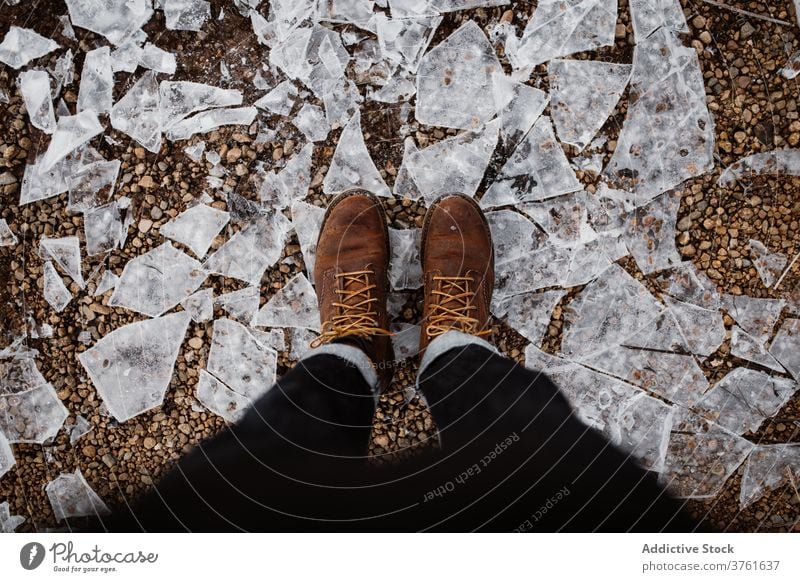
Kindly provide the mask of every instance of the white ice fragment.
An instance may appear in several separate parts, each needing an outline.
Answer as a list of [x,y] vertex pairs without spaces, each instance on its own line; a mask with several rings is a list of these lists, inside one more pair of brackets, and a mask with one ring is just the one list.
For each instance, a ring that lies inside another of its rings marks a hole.
[[687,411],[676,410],[665,463],[665,470],[661,476],[661,481],[679,498],[710,498],[716,496],[728,479],[754,448],[753,444],[715,424]]
[[206,133],[223,126],[230,125],[250,125],[254,120],[257,114],[256,107],[240,107],[242,108],[215,109],[201,112],[189,118],[183,120],[171,126],[166,133],[168,139],[175,141],[186,139],[197,133]]
[[242,325],[229,319],[219,319],[214,322],[212,343],[207,364],[207,371],[239,395],[253,401],[268,391],[274,384],[276,377],[277,353],[272,349],[262,344]]
[[94,428],[82,415],[78,415],[74,424],[68,427],[68,429],[70,444],[73,444],[88,433]]
[[406,289],[415,289],[422,286],[422,269],[419,254],[419,244],[421,233],[421,229],[401,229],[389,228],[389,233],[391,252],[390,262],[389,281],[392,288],[397,290]]
[[294,277],[281,289],[260,309],[253,322],[253,326],[296,328],[302,328],[316,331],[320,330],[320,318],[316,294],[313,287],[304,274],[300,273]]
[[147,36],[143,34],[139,34],[128,38],[110,53],[111,66],[113,73],[122,72],[134,73],[139,66],[142,58],[143,50],[142,46]]
[[357,87],[353,81],[342,79],[322,96],[327,121],[330,126],[334,127],[346,125],[359,110],[359,105],[363,99]]
[[713,121],[707,108],[704,81],[698,57],[693,47],[684,47],[671,31],[663,27],[646,38],[637,38],[631,84],[637,98],[629,107],[614,154],[604,173],[619,182],[628,184],[635,195],[635,205],[641,205],[661,193],[674,188],[689,178],[702,174],[713,167],[714,131]]
[[118,45],[148,22],[153,13],[151,2],[147,0],[130,0],[123,2],[116,0],[66,0],[71,20],[74,26],[81,27],[105,36],[113,44]]
[[507,42],[506,50],[515,69],[520,69],[545,62],[554,58],[613,45],[617,18],[617,0],[541,0],[538,4],[532,18],[529,20],[517,47],[509,47]]
[[196,393],[197,400],[210,411],[220,416],[230,423],[234,423],[241,419],[251,404],[250,399],[232,390],[219,380],[205,370],[200,370],[200,376],[197,384]]
[[484,208],[540,200],[579,190],[581,186],[554,134],[550,117],[541,116],[515,150],[481,200],[481,204]]
[[743,509],[765,495],[768,491],[773,490],[790,483],[796,488],[800,478],[800,444],[777,444],[775,445],[759,445],[754,448],[747,459],[742,477],[740,497],[740,505]]
[[185,147],[184,151],[190,159],[196,163],[201,161],[204,152],[206,147],[205,141],[201,141],[193,145]]
[[79,355],[79,359],[89,375],[98,393],[111,414],[119,422],[124,422],[162,403],[173,373],[174,364],[191,318],[187,313],[181,312],[129,324],[119,328],[105,336],[91,348]]
[[428,204],[432,202],[441,195],[455,192],[471,196],[475,194],[482,180],[486,169],[497,144],[499,132],[499,120],[494,120],[486,125],[481,131],[474,132],[470,131],[448,138],[410,154],[405,163],[407,170]]
[[112,199],[115,189],[115,185],[121,165],[120,159],[110,161],[100,160],[81,167],[68,178],[69,192],[69,198],[68,209],[74,212],[85,212],[106,203]]
[[291,211],[291,220],[300,245],[302,254],[309,280],[313,281],[313,275],[315,262],[317,241],[325,213],[325,209],[310,204],[302,201],[297,201],[292,204]]
[[16,246],[18,240],[16,236],[10,228],[6,220],[4,219],[0,219],[0,247]]
[[81,272],[81,265],[80,246],[79,239],[73,235],[69,237],[53,238],[43,237],[40,241],[39,250],[42,257],[54,260],[81,288],[85,288],[85,282]]
[[694,354],[705,357],[715,352],[723,342],[725,338],[724,321],[721,312],[709,310],[690,304],[682,302],[665,295],[663,298],[682,335],[684,348]]
[[769,339],[786,302],[780,299],[758,298],[741,295],[737,296],[725,294],[723,298],[723,305],[730,315],[745,332],[762,343],[766,343]]
[[152,250],[133,259],[127,263],[113,294],[109,301],[109,305],[123,307],[152,317],[156,317],[172,308],[195,291],[207,277],[199,262],[172,246],[169,241]]
[[116,201],[108,204],[92,208],[84,213],[84,229],[86,241],[87,256],[95,256],[120,247],[125,233],[121,212],[123,212]]
[[765,287],[771,288],[780,277],[788,261],[786,257],[779,253],[772,253],[764,244],[757,240],[751,239],[749,242],[749,248],[753,263]]
[[374,32],[374,25],[372,22],[374,1],[370,0],[326,0],[323,2],[318,2],[317,7],[318,12],[316,16],[319,20],[340,23],[352,23],[360,28]]
[[140,56],[139,60],[139,64],[143,67],[157,72],[171,75],[175,73],[177,67],[175,54],[164,50],[151,43],[146,43]]
[[206,260],[203,266],[208,272],[238,279],[254,285],[258,285],[266,268],[274,264],[281,256],[286,236],[291,229],[291,224],[280,211],[263,216],[259,216],[231,237],[228,241]]
[[49,260],[44,263],[44,269],[43,273],[44,279],[44,298],[57,312],[61,312],[71,300],[73,296],[67,288],[55,268]]
[[417,77],[417,94],[416,119],[423,124],[475,130],[494,117],[498,109],[494,99],[492,75],[503,70],[491,44],[479,26],[472,20],[467,20],[465,24],[425,55],[420,62]]
[[400,168],[397,173],[393,187],[393,193],[395,197],[401,199],[405,198],[413,200],[419,199],[422,195],[415,183],[408,168],[408,160],[419,151],[414,141],[413,137],[409,136],[404,141],[404,154]]
[[501,74],[495,74],[494,81],[495,100],[498,106],[502,105],[499,115],[501,121],[500,134],[503,145],[509,151],[516,146],[529,131],[548,105],[549,97],[545,92],[525,84],[517,82]]
[[721,300],[715,284],[702,272],[697,270],[694,264],[687,261],[676,266],[670,270],[659,274],[655,281],[662,291],[679,300],[711,310],[717,310],[721,305]]
[[390,197],[390,192],[377,169],[365,145],[360,122],[360,113],[357,112],[346,125],[341,134],[328,171],[323,182],[323,191],[328,194],[343,192],[352,188],[362,188],[379,196]]
[[750,335],[737,325],[732,326],[731,341],[731,355],[760,365],[779,372],[785,372],[783,366],[770,354],[766,348],[766,343]]
[[8,500],[0,503],[0,533],[12,533],[25,521],[24,517],[17,515],[11,515],[10,513]]
[[647,37],[659,28],[665,27],[674,32],[689,33],[689,28],[679,0],[631,0],[630,9],[632,17],[634,33],[637,39],[642,39]]
[[674,407],[645,394],[640,394],[621,410],[616,422],[620,436],[618,446],[628,453],[649,471],[660,472],[664,470],[667,449],[674,412]]
[[777,334],[770,347],[770,352],[789,372],[796,380],[800,381],[800,319],[786,319]]
[[18,69],[34,59],[38,58],[51,52],[59,47],[57,43],[36,33],[30,29],[11,26],[0,44],[0,61],[13,68]]
[[164,11],[167,29],[174,30],[201,31],[203,25],[210,16],[210,2],[203,0],[164,0]]
[[0,479],[13,467],[16,462],[10,445],[4,433],[0,430]]
[[198,204],[188,209],[162,226],[159,231],[162,235],[186,246],[201,260],[205,256],[213,241],[228,223],[230,217],[229,213],[204,204]]
[[553,60],[548,63],[548,73],[550,80],[550,94],[551,114],[560,140],[583,150],[592,140],[611,114],[619,101],[631,75],[632,65],[578,60]]
[[79,468],[73,473],[63,473],[46,485],[45,489],[55,517],[59,521],[74,517],[107,515],[111,512],[103,501],[85,480]]
[[319,107],[306,102],[294,118],[292,122],[310,141],[315,142],[325,141],[328,135],[330,128],[327,122],[324,111]]
[[256,107],[266,110],[276,115],[289,116],[298,98],[298,91],[295,85],[291,81],[287,80],[279,84],[269,92],[254,103]]
[[371,100],[384,103],[397,103],[409,101],[416,92],[416,86],[414,82],[406,77],[397,75],[388,80],[387,83],[377,91],[370,91],[368,96]]
[[738,434],[756,431],[763,421],[777,414],[798,388],[797,383],[788,379],[769,376],[762,372],[740,367],[731,371],[707,392],[693,407],[694,411],[729,431]]
[[282,209],[290,207],[294,201],[301,200],[307,196],[311,180],[312,153],[314,148],[313,144],[306,144],[286,165],[280,172],[270,172],[265,175],[260,190],[260,198],[263,203],[273,208]]
[[56,129],[49,146],[40,162],[43,171],[48,171],[53,169],[55,165],[78,148],[96,136],[103,132],[103,127],[99,122],[96,114],[92,111],[84,111],[72,116],[59,117]]
[[647,204],[639,207],[629,216],[625,236],[625,242],[641,271],[645,275],[672,267],[680,263],[681,258],[675,245],[675,230],[678,210],[680,206],[680,194],[674,191],[662,194]]
[[240,290],[227,293],[220,295],[214,299],[214,305],[221,307],[224,311],[234,319],[245,325],[249,326],[259,308],[260,290],[258,286],[250,286]]
[[242,104],[242,95],[240,91],[223,89],[209,85],[186,81],[162,81],[159,86],[159,101],[161,125],[166,130],[187,117],[192,113],[215,107],[237,106]]
[[536,293],[524,293],[496,301],[492,308],[492,313],[498,317],[504,317],[507,324],[535,345],[540,346],[551,320],[553,310],[567,292],[558,290]]
[[18,76],[19,85],[31,123],[35,127],[51,135],[56,130],[56,120],[53,107],[49,75],[44,70],[28,70]]
[[69,413],[59,398],[52,385],[48,383],[43,383],[32,388],[16,393],[0,395],[0,433],[4,433],[9,443],[32,443],[41,444],[57,434]]
[[381,55],[392,64],[399,66],[411,73],[416,73],[424,53],[431,41],[435,32],[442,20],[442,16],[426,16],[402,18],[389,18],[380,13],[375,16],[377,34]]
[[790,80],[795,79],[800,73],[800,50],[791,55],[789,59],[783,69],[781,69],[781,75]]
[[549,236],[549,241],[556,246],[571,248],[581,244],[586,244],[596,239],[598,235],[590,226],[588,222],[588,195],[586,191],[582,190],[578,192],[561,196],[540,202],[522,204],[517,208],[533,219]]
[[98,114],[109,113],[114,105],[112,96],[114,81],[109,47],[104,46],[87,52],[84,60],[77,103],[77,111],[91,110]]
[[113,107],[111,113],[111,123],[114,128],[128,135],[150,151],[158,154],[161,144],[161,133],[162,129],[159,108],[159,90],[155,71],[147,71],[134,85]]
[[213,290],[208,288],[197,291],[182,301],[181,305],[194,322],[201,323],[209,321],[213,318]]

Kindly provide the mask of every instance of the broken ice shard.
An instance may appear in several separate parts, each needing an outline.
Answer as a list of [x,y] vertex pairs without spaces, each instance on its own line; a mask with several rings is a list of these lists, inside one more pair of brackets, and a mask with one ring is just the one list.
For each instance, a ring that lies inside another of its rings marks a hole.
[[505,103],[499,114],[501,121],[500,134],[504,147],[511,151],[529,131],[546,107],[549,101],[548,93],[525,84],[516,82],[502,74],[495,74],[494,79],[495,102],[499,105]]
[[295,85],[291,81],[287,80],[279,84],[269,92],[254,103],[256,107],[266,110],[276,115],[287,116],[290,114],[298,98],[298,91]]
[[262,216],[258,216],[246,225],[205,261],[203,266],[208,272],[238,279],[254,285],[258,285],[265,270],[280,258],[286,236],[291,229],[291,224],[280,211]]
[[716,351],[725,339],[724,321],[721,313],[676,300],[668,296],[664,296],[663,298],[680,331],[685,349],[694,354],[705,357]]
[[4,390],[0,392],[0,431],[10,443],[32,443],[41,444],[57,434],[69,413],[59,398],[52,385],[48,383],[42,383],[33,388],[26,388],[22,391],[3,394]]
[[174,30],[200,31],[203,25],[210,16],[210,3],[205,0],[164,0],[164,11],[167,29]]
[[24,517],[17,515],[11,515],[8,501],[0,502],[0,533],[12,533],[25,521]]
[[6,219],[0,219],[0,247],[16,246],[18,240],[16,236],[12,231],[7,223]]
[[84,111],[72,116],[63,116],[58,119],[56,130],[52,137],[50,144],[40,162],[43,171],[49,171],[59,162],[74,151],[97,135],[103,132],[103,127],[99,122],[95,113],[91,111]]
[[229,319],[219,319],[214,322],[212,344],[207,361],[207,371],[236,393],[252,401],[267,392],[274,384],[276,377],[277,353],[273,349],[263,345],[242,325]]
[[249,326],[259,308],[260,290],[258,286],[250,286],[243,289],[219,295],[214,301],[215,305],[219,306],[234,319],[245,325]]
[[114,193],[116,182],[121,164],[120,160],[105,161],[101,160],[81,167],[68,178],[69,192],[69,200],[68,209],[74,212],[85,212],[110,201]]
[[617,0],[542,0],[538,4],[532,18],[529,21],[517,46],[511,49],[507,44],[506,51],[515,69],[519,69],[546,62],[554,58],[613,45],[617,18]]
[[288,208],[295,201],[304,199],[308,193],[311,180],[311,168],[312,164],[313,144],[306,144],[298,154],[291,158],[284,168],[278,172],[273,171],[265,174],[260,190],[260,198],[263,203],[275,209],[281,209]]
[[635,194],[635,205],[641,205],[661,193],[676,187],[687,179],[701,174],[713,168],[714,126],[706,104],[704,80],[695,48],[683,46],[674,34],[666,28],[661,28],[646,38],[637,38],[631,84],[638,97],[629,107],[614,154],[604,173],[619,182],[628,185]]
[[422,195],[415,183],[408,168],[408,160],[419,151],[414,141],[414,137],[409,136],[404,141],[404,154],[400,168],[397,173],[393,187],[393,193],[395,197],[401,199],[405,198],[413,200],[419,199]]
[[786,149],[754,154],[746,157],[729,166],[721,173],[718,184],[727,186],[746,177],[748,178],[758,175],[786,175],[795,176],[800,175],[800,149]]
[[753,449],[753,444],[715,424],[687,411],[677,410],[673,419],[673,425],[665,462],[665,468],[660,481],[678,497],[685,498],[710,498],[716,496],[728,479]]
[[422,286],[422,269],[419,254],[419,244],[421,233],[421,229],[401,229],[389,228],[391,254],[390,261],[389,281],[393,289],[415,289]]
[[291,220],[300,245],[304,263],[310,280],[313,282],[313,275],[315,262],[317,241],[322,223],[325,213],[325,209],[307,203],[302,201],[296,201],[291,208]]
[[329,126],[336,127],[346,125],[351,118],[359,111],[359,104],[363,99],[355,83],[351,80],[347,80],[341,79],[339,84],[334,86],[322,96],[325,109],[326,118]]
[[770,353],[781,362],[795,379],[800,381],[800,319],[786,319],[772,343],[770,347]]
[[547,64],[550,81],[551,114],[559,137],[562,142],[574,145],[581,151],[588,145],[612,113],[626,86],[631,73],[632,65],[608,63],[596,61],[562,60],[554,60]]
[[315,16],[320,20],[341,23],[352,23],[360,28],[370,30],[374,32],[374,26],[372,23],[374,1],[370,0],[325,0],[327,1],[318,3],[318,14]]
[[389,18],[380,13],[375,15],[378,41],[380,47],[381,55],[391,63],[398,65],[410,73],[416,73],[423,55],[442,19],[442,16],[426,16],[403,18]]
[[343,192],[356,187],[362,188],[379,196],[390,197],[390,192],[377,169],[365,145],[360,122],[360,113],[356,112],[344,129],[341,134],[328,171],[323,182],[323,191],[328,194]]
[[11,26],[0,44],[0,61],[13,68],[18,69],[34,59],[38,58],[51,52],[59,47],[57,43],[36,33],[30,29]]
[[80,246],[78,238],[74,236],[69,237],[53,238],[43,237],[40,241],[40,255],[44,258],[51,258],[82,288],[86,286],[81,271],[81,265]]
[[260,310],[253,321],[253,326],[296,328],[303,328],[319,332],[320,326],[320,318],[316,294],[311,284],[305,276],[300,273],[287,282]]
[[186,139],[197,133],[205,133],[226,125],[251,125],[257,114],[256,107],[240,107],[242,108],[215,109],[198,113],[171,126],[166,133],[168,139],[175,141]]
[[638,266],[645,275],[677,265],[682,261],[675,245],[675,229],[680,201],[680,194],[675,192],[666,192],[645,205],[639,207],[629,216],[627,228],[625,235],[625,241]]
[[18,76],[19,85],[31,123],[35,127],[51,135],[56,130],[56,121],[52,103],[52,99],[49,74],[42,70],[30,70],[22,73]]
[[213,289],[205,288],[194,293],[182,301],[181,304],[184,309],[190,316],[193,321],[199,323],[210,321],[213,317]]
[[72,295],[63,282],[60,276],[50,261],[46,261],[44,264],[43,276],[44,280],[44,286],[43,293],[46,300],[57,312],[61,312],[72,299]]
[[174,364],[190,320],[188,313],[182,312],[128,324],[117,329],[105,336],[87,351],[79,355],[79,360],[87,371],[98,393],[111,414],[120,423],[161,404],[173,374]]
[[541,116],[513,153],[481,200],[481,204],[484,208],[540,200],[579,190],[581,186],[553,132],[552,124],[549,117]]
[[680,264],[669,271],[659,274],[655,281],[664,292],[679,300],[711,310],[717,310],[721,304],[721,300],[714,283],[702,272],[697,270],[694,264],[688,261]]
[[223,418],[230,423],[234,423],[242,418],[251,404],[251,400],[230,389],[223,383],[205,370],[200,370],[200,375],[196,390],[196,399],[212,412]]
[[630,9],[632,17],[634,33],[637,39],[642,39],[646,38],[659,28],[664,27],[675,32],[688,33],[689,29],[679,0],[631,0]]
[[770,337],[786,302],[779,299],[759,298],[743,296],[724,295],[723,300],[723,305],[739,326],[748,334],[762,343],[766,343]]
[[767,368],[780,372],[785,372],[783,366],[766,350],[766,342],[761,341],[745,332],[740,326],[734,325],[731,331],[731,347],[730,352],[733,356],[756,363]]
[[503,70],[491,44],[479,26],[473,20],[469,20],[441,43],[429,51],[421,60],[417,76],[417,94],[416,119],[422,124],[475,130],[488,121],[497,113],[492,84],[492,75]]
[[72,24],[78,27],[84,28],[104,36],[113,44],[118,45],[141,27],[148,22],[153,13],[151,3],[147,0],[130,0],[122,3],[117,0],[66,0]]
[[597,234],[588,224],[587,202],[588,194],[582,190],[575,193],[561,196],[541,202],[523,204],[517,208],[535,220],[550,237],[549,241],[556,246],[565,247],[573,247],[593,241],[597,238]]
[[214,107],[224,107],[242,105],[242,95],[239,91],[223,89],[209,85],[185,81],[162,81],[159,87],[161,123],[164,129],[168,129],[188,116],[193,113]]
[[169,310],[196,290],[206,278],[206,274],[202,269],[200,263],[174,247],[170,242],[166,242],[158,247],[129,261],[126,265],[113,294],[109,301],[109,306],[120,306],[153,317],[157,316]]
[[82,71],[76,111],[92,110],[97,114],[109,113],[113,105],[113,91],[114,81],[109,47],[100,47],[86,53]]
[[113,107],[111,113],[111,123],[114,128],[128,135],[150,151],[158,154],[161,144],[161,118],[159,108],[159,90],[155,71],[147,71]]
[[753,263],[765,287],[769,288],[773,286],[780,277],[788,261],[784,255],[770,252],[764,244],[757,240],[751,239],[749,242],[749,248]]
[[766,494],[767,492],[791,483],[796,488],[800,478],[800,444],[776,444],[774,445],[760,445],[755,447],[750,454],[746,462],[742,478],[740,497],[740,505],[743,509]]
[[497,143],[499,131],[499,121],[495,120],[487,124],[480,132],[464,132],[451,138],[446,139],[410,154],[405,165],[416,186],[429,204],[441,195],[456,192],[471,196],[475,194],[481,182]]
[[731,371],[707,392],[693,407],[694,411],[724,428],[736,434],[743,434],[747,432],[755,432],[764,420],[776,415],[798,388],[797,383],[792,380],[776,377],[771,377],[762,372],[740,367]]
[[327,138],[330,128],[327,122],[324,111],[318,106],[307,103],[306,102],[294,118],[292,122],[310,141],[315,142],[323,141]]
[[85,480],[79,468],[73,473],[63,473],[48,483],[45,489],[56,519],[59,521],[74,517],[107,515],[111,512],[103,501]]
[[0,479],[15,465],[15,461],[11,447],[3,432],[0,430]]
[[102,206],[95,207],[85,212],[84,217],[84,229],[86,240],[87,255],[94,256],[107,252],[119,246],[124,234],[124,229],[121,216],[121,209],[116,201]]
[[94,427],[81,415],[77,415],[75,423],[68,427],[69,436],[70,440],[70,444],[74,444],[78,440],[90,432]]
[[420,325],[404,323],[391,324],[390,330],[393,334],[391,337],[392,344],[395,353],[395,357],[401,361],[415,356],[419,354]]
[[504,317],[507,324],[527,339],[537,346],[541,346],[542,341],[550,323],[553,310],[567,292],[562,290],[556,290],[537,293],[525,293],[499,300],[492,308],[492,313],[498,317]]
[[175,54],[164,50],[151,43],[146,43],[140,56],[139,60],[139,64],[143,67],[157,72],[171,75],[175,73],[177,67]]
[[187,246],[200,260],[205,256],[213,241],[227,224],[230,218],[229,213],[204,204],[198,204],[188,209],[162,226],[160,230],[161,235]]

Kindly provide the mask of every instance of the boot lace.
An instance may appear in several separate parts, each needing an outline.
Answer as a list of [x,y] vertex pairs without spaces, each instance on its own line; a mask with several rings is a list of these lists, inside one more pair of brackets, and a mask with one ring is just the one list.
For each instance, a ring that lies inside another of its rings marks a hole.
[[471,285],[475,283],[471,277],[452,277],[434,276],[433,281],[438,287],[432,291],[434,300],[430,310],[429,321],[425,332],[430,339],[453,329],[473,335],[481,336],[489,334],[491,330],[479,331],[481,322],[471,314],[478,309],[473,303],[475,292],[471,290]]
[[377,288],[377,284],[371,282],[375,271],[367,270],[353,272],[336,274],[335,277],[340,283],[335,291],[340,300],[332,304],[337,309],[338,313],[322,325],[322,333],[311,343],[311,347],[316,347],[344,337],[354,337],[367,338],[377,335],[392,335],[392,333],[380,327],[377,321],[378,314],[375,305],[379,299],[373,296],[372,291]]

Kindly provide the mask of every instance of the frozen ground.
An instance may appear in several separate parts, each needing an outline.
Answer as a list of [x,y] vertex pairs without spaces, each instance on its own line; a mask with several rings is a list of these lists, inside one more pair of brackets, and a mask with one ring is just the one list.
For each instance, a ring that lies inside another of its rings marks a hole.
[[511,357],[547,371],[562,387],[582,417],[659,476],[696,514],[721,529],[782,531],[798,529],[800,468],[800,272],[800,117],[797,104],[798,20],[793,3],[734,0],[541,0],[537,3],[475,0],[291,1],[133,0],[129,2],[0,0],[0,281],[0,528],[18,530],[69,527],[69,519],[106,510],[106,504],[141,493],[184,452],[232,421],[305,351],[319,327],[311,272],[315,235],[326,205],[336,192],[358,185],[386,198],[393,246],[391,305],[399,360],[392,389],[381,398],[370,450],[378,461],[435,443],[435,426],[412,387],[419,318],[420,274],[416,250],[424,208],[441,193],[457,190],[475,196],[488,211],[497,253],[495,341]]

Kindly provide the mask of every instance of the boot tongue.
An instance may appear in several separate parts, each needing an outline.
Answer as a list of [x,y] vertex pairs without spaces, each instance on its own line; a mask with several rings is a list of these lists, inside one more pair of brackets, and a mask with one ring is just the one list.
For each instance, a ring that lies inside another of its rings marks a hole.
[[[439,281],[439,291],[450,296],[461,295],[468,289],[472,293],[471,284],[464,280],[460,280],[455,282],[449,281]],[[470,317],[468,312],[464,309],[466,299],[457,299],[446,297],[440,295],[438,303],[441,314],[446,310],[465,314]],[[466,327],[466,322],[452,318],[442,319],[438,325],[444,326],[448,326],[456,330],[471,333]]]

